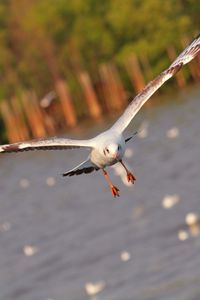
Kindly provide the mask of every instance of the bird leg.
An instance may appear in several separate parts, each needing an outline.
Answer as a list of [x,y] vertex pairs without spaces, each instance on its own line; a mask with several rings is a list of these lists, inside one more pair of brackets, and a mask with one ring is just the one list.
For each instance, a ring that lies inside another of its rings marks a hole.
[[119,194],[119,189],[115,186],[113,184],[107,172],[103,169],[102,170],[104,175],[110,187],[112,194],[114,197],[119,196],[117,197],[121,196]]
[[119,161],[126,171],[127,175],[127,179],[129,183],[130,182],[134,184],[134,181],[136,181],[136,179],[134,175],[129,171],[121,159],[120,161]]

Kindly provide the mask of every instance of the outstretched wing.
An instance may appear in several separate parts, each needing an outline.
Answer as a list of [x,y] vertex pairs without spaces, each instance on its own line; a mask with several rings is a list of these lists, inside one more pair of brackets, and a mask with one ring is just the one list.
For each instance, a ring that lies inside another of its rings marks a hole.
[[88,159],[77,166],[71,170],[63,174],[63,176],[67,176],[80,175],[84,173],[87,174],[93,172],[95,170],[99,170],[99,168],[91,162],[91,161],[88,157]]
[[199,53],[200,49],[200,35],[198,35],[191,43],[176,59],[169,67],[153,80],[147,84],[147,85],[132,101],[126,109],[122,115],[114,124],[111,129],[120,133],[122,133],[129,124],[133,118],[140,109],[144,104],[164,83],[166,81],[177,73],[181,68],[181,67],[189,62]]
[[22,142],[11,144],[1,145],[0,148],[0,152],[19,152],[33,150],[56,150],[69,149],[85,147],[88,148],[92,147],[90,140],[76,140],[61,138],[51,138],[53,139],[33,140],[29,142]]

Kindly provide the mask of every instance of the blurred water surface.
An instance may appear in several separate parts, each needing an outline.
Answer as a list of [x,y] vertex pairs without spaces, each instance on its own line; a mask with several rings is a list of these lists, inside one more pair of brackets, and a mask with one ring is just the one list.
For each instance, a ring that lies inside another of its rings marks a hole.
[[[120,189],[121,197],[114,200],[101,173],[70,178],[62,178],[61,174],[77,164],[86,156],[88,152],[76,151],[62,151],[36,152],[4,155],[0,157],[0,300],[82,300],[86,299],[113,300],[159,300],[194,300],[200,299],[200,240],[198,226],[194,233],[185,222],[186,215],[192,212],[200,216],[200,90],[196,88],[177,95],[170,95],[169,99],[162,99],[158,104],[141,111],[128,130],[127,135],[144,126],[145,132],[129,142],[128,146],[133,150],[133,156],[129,155],[127,161],[136,174],[137,180],[133,187],[128,187],[123,184],[119,176],[114,176],[113,168],[109,170],[113,181]],[[95,296],[87,294],[96,294],[95,287],[96,282],[99,287],[99,293]]]

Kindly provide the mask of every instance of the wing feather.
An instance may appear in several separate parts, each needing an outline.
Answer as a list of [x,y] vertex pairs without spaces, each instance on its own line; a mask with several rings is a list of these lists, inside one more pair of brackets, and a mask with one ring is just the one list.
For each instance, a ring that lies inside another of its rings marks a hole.
[[99,168],[91,162],[91,161],[88,157],[88,159],[77,166],[71,170],[63,174],[63,176],[69,176],[80,175],[84,173],[87,174],[93,172],[95,170],[99,170]]
[[200,35],[198,35],[191,43],[176,59],[169,67],[169,68],[164,71],[153,80],[147,84],[145,88],[133,99],[126,109],[122,115],[114,124],[111,129],[120,133],[122,133],[126,128],[137,113],[144,104],[164,83],[166,81],[177,73],[181,68],[181,67],[189,62],[199,53],[200,49]]
[[11,144],[1,145],[0,148],[0,152],[4,153],[5,152],[18,152],[34,150],[54,150],[71,149],[84,147],[88,148],[92,147],[90,140],[77,140],[61,138],[54,138],[50,139],[34,140],[27,142],[22,142]]

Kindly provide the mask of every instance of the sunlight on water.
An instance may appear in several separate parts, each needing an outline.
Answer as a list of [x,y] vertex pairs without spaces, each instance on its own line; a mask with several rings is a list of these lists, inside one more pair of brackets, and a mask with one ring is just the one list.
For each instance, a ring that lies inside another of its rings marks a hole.
[[199,218],[197,214],[192,212],[191,212],[187,214],[185,218],[185,221],[188,226],[191,226],[196,224],[199,223]]
[[31,256],[35,255],[38,251],[38,248],[34,246],[29,245],[25,245],[27,246],[24,246],[23,251],[26,256]]
[[22,178],[19,183],[20,187],[24,189],[28,188],[30,185],[30,183],[28,179],[24,178]]
[[46,180],[46,184],[50,187],[54,186],[56,183],[56,181],[54,177],[48,177]]
[[188,239],[188,234],[185,230],[181,230],[178,232],[178,236],[179,240],[184,241]]
[[176,194],[172,195],[167,195],[163,198],[162,203],[163,208],[168,209],[172,208],[175,205],[180,201],[180,196]]
[[92,296],[97,294],[101,292],[105,287],[105,282],[101,281],[94,283],[89,282],[85,284],[85,290],[88,295]]
[[2,232],[6,232],[10,230],[11,228],[11,223],[9,222],[5,222],[2,224],[0,224],[0,231]]
[[125,251],[124,250],[121,254],[121,260],[125,262],[129,261],[131,258],[131,256],[129,252]]
[[171,139],[174,139],[178,137],[180,133],[178,128],[176,127],[174,127],[170,129],[166,132],[166,136]]

